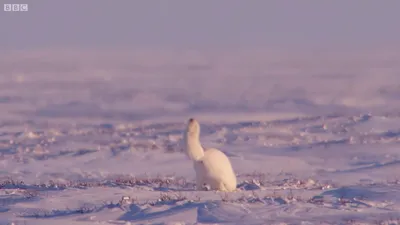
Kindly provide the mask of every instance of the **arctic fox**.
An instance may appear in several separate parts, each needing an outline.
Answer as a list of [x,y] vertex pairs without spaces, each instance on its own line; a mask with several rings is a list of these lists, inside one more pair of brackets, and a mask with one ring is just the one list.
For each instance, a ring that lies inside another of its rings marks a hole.
[[196,190],[203,190],[203,185],[209,185],[212,190],[225,191],[230,192],[236,190],[237,180],[229,159],[222,151],[212,148],[204,150],[200,142],[200,124],[194,119],[190,117],[184,135],[184,139],[187,155],[193,161],[196,174]]

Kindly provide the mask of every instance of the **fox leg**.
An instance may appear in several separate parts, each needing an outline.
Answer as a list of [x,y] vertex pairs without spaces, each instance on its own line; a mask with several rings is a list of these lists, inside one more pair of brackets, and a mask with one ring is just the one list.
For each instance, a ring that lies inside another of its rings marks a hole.
[[203,177],[199,174],[197,174],[196,179],[196,190],[199,191],[203,190],[204,182],[204,181]]

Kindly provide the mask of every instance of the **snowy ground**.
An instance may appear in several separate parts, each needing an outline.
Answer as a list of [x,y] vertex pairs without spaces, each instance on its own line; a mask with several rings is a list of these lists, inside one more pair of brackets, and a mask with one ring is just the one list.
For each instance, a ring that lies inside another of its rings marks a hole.
[[[1,106],[0,139],[0,224],[220,224],[399,224],[400,217],[400,55],[379,53],[321,55],[280,55],[245,52],[216,54],[138,52],[134,54],[109,52],[92,53],[74,52],[44,52],[18,53],[0,56],[0,102]],[[187,119],[193,115],[202,125],[201,139],[205,146],[221,148],[230,158],[239,181],[237,192],[227,194],[209,191],[194,191],[194,173],[191,163],[182,152],[181,133]]]

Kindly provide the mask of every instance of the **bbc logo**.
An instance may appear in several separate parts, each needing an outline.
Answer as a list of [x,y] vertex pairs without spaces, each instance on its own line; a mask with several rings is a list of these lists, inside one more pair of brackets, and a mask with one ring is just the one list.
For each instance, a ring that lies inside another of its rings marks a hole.
[[23,12],[28,11],[28,4],[4,4],[4,11],[9,12],[14,12],[19,11]]

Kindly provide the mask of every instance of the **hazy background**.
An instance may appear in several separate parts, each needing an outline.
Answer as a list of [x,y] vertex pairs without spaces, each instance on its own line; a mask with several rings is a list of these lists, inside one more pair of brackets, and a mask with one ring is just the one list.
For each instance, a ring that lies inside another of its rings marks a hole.
[[126,121],[158,118],[162,116],[175,116],[179,119],[198,113],[297,112],[301,114],[350,113],[367,112],[388,113],[400,110],[400,28],[400,0],[388,0],[314,1],[308,0],[288,1],[256,0],[146,0],[114,1],[110,0],[62,1],[48,0],[22,1],[2,0],[2,3],[29,3],[29,12],[0,12],[0,101],[10,117],[27,118],[82,118],[88,123],[88,116],[107,121],[114,118]]
[[306,0],[297,1],[259,0],[203,0],[199,1],[177,0],[131,0],[113,1],[109,0],[65,1],[41,0],[29,1],[1,0],[2,3],[29,3],[29,12],[12,13],[0,11],[0,51],[62,47],[91,48],[131,48],[218,49],[251,48],[268,47],[278,49],[330,49],[335,50],[391,48],[400,44],[400,34],[399,24],[400,18],[400,1],[396,0],[377,1],[377,0],[328,1]]

